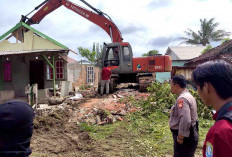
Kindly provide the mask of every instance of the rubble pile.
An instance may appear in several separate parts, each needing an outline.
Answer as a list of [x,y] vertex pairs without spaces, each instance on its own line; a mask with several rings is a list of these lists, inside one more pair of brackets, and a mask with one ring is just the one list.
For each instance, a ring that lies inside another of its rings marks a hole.
[[148,98],[147,97],[151,94],[147,93],[141,93],[134,89],[121,89],[117,91],[113,94],[113,96],[116,95],[119,99],[122,95],[122,97],[130,97],[130,96],[135,98],[137,100]]
[[136,108],[130,104],[126,98],[131,97],[132,97],[136,100],[146,99],[149,95],[149,93],[141,93],[137,91],[134,89],[121,89],[107,97],[100,98],[96,98],[92,99],[89,103],[88,101],[84,103],[79,106],[79,110],[76,110],[73,114],[74,118],[69,121],[74,122],[80,123],[81,122],[85,122],[93,124],[98,124],[100,125],[113,123],[116,121],[123,121],[125,115],[128,113],[134,112],[138,110],[140,108]]
[[[128,102],[127,98],[132,97],[136,100],[146,99],[150,95],[147,93],[141,93],[133,89],[121,89],[116,92],[107,96],[109,97],[104,96],[100,96],[94,91],[84,91],[72,97],[67,97],[66,99],[56,98],[52,98],[49,100],[50,104],[39,104],[37,110],[37,114],[41,115],[43,114],[47,114],[54,111],[59,110],[67,109],[70,113],[71,117],[68,122],[80,123],[85,122],[85,123],[102,125],[107,124],[111,124],[117,121],[123,121],[126,114],[139,110],[139,108],[134,107]],[[58,105],[54,105],[56,101]],[[90,99],[90,97],[94,97]]]
[[80,95],[81,93],[83,97],[86,98],[93,98],[97,96],[98,96],[98,91],[97,93],[96,89],[93,89],[91,88],[87,90],[82,90],[78,91],[80,92]]

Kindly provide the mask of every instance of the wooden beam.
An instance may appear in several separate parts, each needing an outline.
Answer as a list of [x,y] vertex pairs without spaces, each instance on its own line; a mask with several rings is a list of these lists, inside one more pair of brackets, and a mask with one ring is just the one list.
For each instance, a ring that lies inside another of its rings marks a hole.
[[56,75],[55,70],[55,58],[53,54],[53,86],[54,96],[56,96],[55,82]]
[[54,68],[54,63],[52,66],[52,64],[47,57],[43,54],[41,54],[42,58],[46,61],[51,68]]
[[66,58],[59,53],[58,53],[61,58],[67,62],[68,62],[67,58]]

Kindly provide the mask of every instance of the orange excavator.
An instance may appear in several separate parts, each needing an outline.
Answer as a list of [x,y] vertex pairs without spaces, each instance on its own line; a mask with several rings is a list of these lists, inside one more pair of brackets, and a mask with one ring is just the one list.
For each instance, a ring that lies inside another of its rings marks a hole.
[[[172,61],[170,56],[164,55],[158,55],[154,56],[142,57],[133,58],[133,54],[131,46],[128,42],[124,42],[120,31],[118,28],[107,14],[95,8],[85,1],[84,0],[80,0],[93,11],[91,11],[71,2],[67,0],[45,0],[32,11],[28,14],[22,17],[21,21],[27,23],[28,25],[37,24],[47,15],[61,6],[64,6],[78,14],[84,18],[92,22],[102,28],[110,37],[113,43],[104,43],[103,49],[102,60],[102,64],[107,63],[112,72],[111,80],[110,85],[110,91],[113,92],[116,86],[121,83],[139,83],[139,89],[141,90],[145,89],[154,79],[155,72],[171,72],[172,68]],[[37,10],[35,14],[32,17],[28,18],[28,15],[34,11]]]

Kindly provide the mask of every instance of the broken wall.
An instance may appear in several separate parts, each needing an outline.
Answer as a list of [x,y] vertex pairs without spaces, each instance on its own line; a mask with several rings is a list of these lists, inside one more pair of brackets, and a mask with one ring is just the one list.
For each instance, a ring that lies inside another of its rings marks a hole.
[[76,61],[75,63],[68,63],[67,68],[67,80],[73,82],[77,82],[80,76],[80,75],[82,68],[79,62]]
[[69,95],[69,92],[73,91],[72,84],[72,82],[70,81],[60,81],[60,88],[61,92],[60,96],[63,97]]
[[0,91],[0,104],[1,104],[7,101],[14,99],[15,95],[14,96],[14,91],[12,90],[9,90],[5,91]]
[[[2,90],[14,90],[16,98],[17,97],[25,96],[25,88],[29,82],[29,63],[24,60],[26,59],[22,56],[8,56],[6,57],[2,57],[1,61],[0,62],[0,67],[1,77],[0,77],[2,84]],[[8,82],[4,82],[3,79],[3,68],[2,66],[4,61],[7,61],[7,57],[9,61],[11,61],[11,74],[12,81]]]
[[175,75],[182,75],[187,79],[185,80],[190,80],[188,81],[192,80],[192,73],[194,69],[177,69],[175,73]]
[[[0,90],[12,90],[15,92],[15,96],[18,97],[22,97],[26,96],[25,92],[25,88],[30,82],[30,61],[36,60],[36,57],[38,57],[38,60],[42,60],[44,63],[44,67],[40,67],[44,69],[44,88],[53,88],[53,80],[47,80],[46,71],[46,61],[43,60],[41,56],[33,54],[29,55],[19,55],[1,56],[0,59],[0,83],[1,87]],[[11,60],[11,73],[12,81],[6,82],[3,81],[3,66],[2,66],[4,61],[7,61],[7,58],[10,62]],[[67,79],[67,62],[64,61],[63,64],[64,62],[64,79],[62,79],[56,80],[56,85],[59,85],[60,81],[66,81]],[[57,55],[55,58],[56,61],[56,59],[60,60],[60,59]]]
[[[92,65],[81,65],[81,68],[78,80],[76,80],[78,81],[74,83],[74,86],[79,86],[79,87],[84,85],[88,85],[87,80],[87,67]],[[94,84],[92,85],[97,86],[98,86],[98,82],[100,77],[99,78],[100,73],[100,69],[98,67],[94,67]]]

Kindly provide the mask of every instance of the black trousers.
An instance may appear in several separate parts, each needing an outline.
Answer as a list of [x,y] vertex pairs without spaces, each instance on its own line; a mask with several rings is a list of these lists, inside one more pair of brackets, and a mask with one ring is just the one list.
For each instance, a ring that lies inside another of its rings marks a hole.
[[190,128],[190,135],[187,139],[185,136],[184,141],[182,145],[177,142],[178,130],[171,130],[172,132],[174,144],[174,157],[194,157],[194,154],[196,150],[198,143],[198,126],[195,126]]

